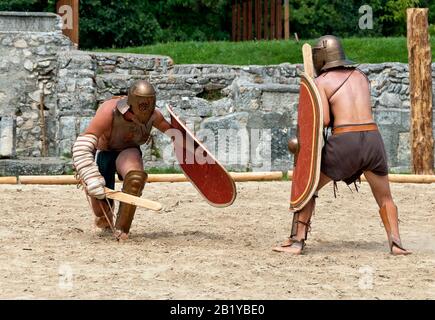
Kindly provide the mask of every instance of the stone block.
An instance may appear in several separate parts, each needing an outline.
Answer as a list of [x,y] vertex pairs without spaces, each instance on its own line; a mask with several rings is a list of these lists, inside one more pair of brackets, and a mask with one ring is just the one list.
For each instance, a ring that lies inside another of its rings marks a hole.
[[411,160],[410,136],[410,132],[403,132],[399,133],[399,141],[397,151],[397,165],[403,167],[410,166]]
[[12,117],[8,117],[2,116],[4,117],[0,117],[0,158],[11,158],[15,157],[16,153],[15,145],[16,133],[16,120]]

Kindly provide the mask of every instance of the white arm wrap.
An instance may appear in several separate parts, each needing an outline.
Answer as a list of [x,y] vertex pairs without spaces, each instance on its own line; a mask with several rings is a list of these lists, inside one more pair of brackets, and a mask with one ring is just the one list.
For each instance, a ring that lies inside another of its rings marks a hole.
[[90,195],[100,199],[104,199],[105,195],[104,191],[105,181],[103,177],[102,177],[94,160],[94,155],[98,140],[96,136],[92,134],[84,134],[86,135],[79,136],[74,144],[72,152],[73,162],[75,168],[79,176],[84,182],[86,185],[87,190]]

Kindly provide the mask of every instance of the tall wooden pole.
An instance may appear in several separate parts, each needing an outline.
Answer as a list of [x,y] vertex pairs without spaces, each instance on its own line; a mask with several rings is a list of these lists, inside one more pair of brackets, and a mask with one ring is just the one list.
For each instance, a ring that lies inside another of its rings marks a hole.
[[264,6],[263,23],[263,35],[264,33],[263,39],[268,40],[269,38],[269,29],[268,25],[269,13],[269,5],[268,0],[264,0]]
[[237,37],[236,33],[237,17],[237,11],[236,0],[233,0],[232,3],[232,40],[233,42],[236,41]]
[[63,34],[70,38],[70,39],[78,48],[79,42],[79,0],[59,0],[56,4],[56,13],[62,17],[63,21],[63,26],[62,28]]
[[237,40],[235,41],[241,41],[242,39],[242,24],[241,17],[242,5],[239,0],[238,2],[237,0],[237,22],[236,26],[237,32]]
[[271,2],[270,7],[271,5],[270,14],[270,20],[271,18],[270,27],[270,39],[276,39],[276,22],[275,24],[276,18],[276,0],[271,0]]
[[252,19],[253,15],[252,8],[252,0],[249,0],[248,3],[248,40],[252,40],[253,36],[253,32],[252,31],[253,27],[253,23]]
[[289,0],[284,0],[284,36],[285,40],[288,40],[290,37],[290,33],[289,14]]
[[431,56],[431,50],[428,31],[428,9],[411,8],[407,10],[407,35],[409,66],[410,84],[411,118],[411,123],[410,134],[411,142],[412,172],[418,174],[434,174],[434,150],[432,106],[432,79]]
[[283,24],[282,17],[282,0],[278,0],[276,4],[276,38],[280,40],[282,39],[282,28]]
[[48,157],[47,133],[44,110],[45,100],[44,96],[45,94],[45,86],[43,85],[41,90],[40,97],[39,109],[40,113],[40,119],[41,139],[42,144],[41,153],[42,157]]
[[258,40],[262,39],[261,38],[261,12],[262,12],[261,8],[261,4],[260,0],[255,0],[255,38]]
[[246,41],[248,38],[248,0],[243,0],[243,41]]

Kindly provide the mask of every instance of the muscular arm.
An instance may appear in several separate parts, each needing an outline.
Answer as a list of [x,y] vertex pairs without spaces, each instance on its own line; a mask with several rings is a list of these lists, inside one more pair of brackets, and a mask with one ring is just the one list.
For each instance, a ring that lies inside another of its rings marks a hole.
[[153,126],[163,133],[166,133],[167,130],[172,129],[172,127],[170,123],[165,119],[160,111],[156,109],[154,112],[154,114],[155,118],[153,122]]
[[83,182],[89,195],[102,200],[105,196],[105,192],[104,190],[105,180],[101,175],[97,166],[94,160],[95,153],[99,139],[105,131],[110,129],[113,117],[112,113],[113,109],[113,104],[109,103],[104,103],[97,111],[95,116],[84,133],[77,138],[74,144],[72,152],[73,158],[73,165],[79,177]]
[[319,90],[321,101],[323,109],[323,117],[324,127],[325,127],[329,126],[330,122],[330,108],[328,99],[323,86],[319,78],[316,78],[315,81],[316,85]]

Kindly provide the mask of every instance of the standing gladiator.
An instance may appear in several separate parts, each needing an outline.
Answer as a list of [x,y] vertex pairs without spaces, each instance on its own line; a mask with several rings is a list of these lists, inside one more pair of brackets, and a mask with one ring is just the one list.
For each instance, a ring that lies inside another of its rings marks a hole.
[[[324,127],[331,128],[332,135],[327,138],[322,150],[321,171],[317,191],[331,181],[343,181],[349,185],[359,179],[362,174],[366,177],[379,208],[379,212],[387,234],[390,251],[395,255],[411,254],[402,245],[399,233],[398,220],[398,210],[393,200],[389,186],[387,158],[383,141],[372,115],[370,93],[370,85],[367,77],[362,71],[355,67],[353,62],[346,59],[340,40],[336,36],[327,35],[320,38],[312,50],[315,70],[317,75],[315,82],[319,90],[324,114]],[[294,213],[291,234],[289,238],[280,246],[273,249],[274,251],[298,254],[302,253],[310,226],[310,222],[315,206],[316,194],[301,210]]]
[[[156,109],[156,93],[154,88],[149,82],[141,80],[136,82],[129,88],[128,97],[115,97],[103,103],[98,109],[95,116],[83,134],[78,137],[73,147],[73,163],[79,177],[86,187],[86,192],[90,196],[92,209],[96,217],[95,222],[96,226],[103,229],[113,226],[113,200],[106,200],[104,186],[114,189],[116,172],[123,182],[122,191],[135,196],[141,196],[147,178],[147,174],[144,169],[140,146],[148,141],[153,126],[163,132],[171,128],[170,124],[165,120],[160,111]],[[120,239],[127,239],[137,206],[125,203],[120,203],[114,227]]]

